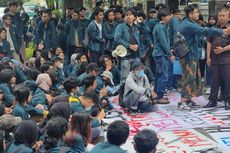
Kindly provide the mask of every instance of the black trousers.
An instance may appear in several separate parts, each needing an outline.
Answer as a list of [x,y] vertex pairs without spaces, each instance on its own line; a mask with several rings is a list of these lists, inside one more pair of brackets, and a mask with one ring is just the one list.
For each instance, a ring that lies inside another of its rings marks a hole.
[[224,97],[225,102],[226,101],[230,101],[230,64],[216,64],[211,66],[212,76],[211,88],[211,92],[208,100],[217,101],[218,97],[218,92],[220,87],[222,88],[221,91]]

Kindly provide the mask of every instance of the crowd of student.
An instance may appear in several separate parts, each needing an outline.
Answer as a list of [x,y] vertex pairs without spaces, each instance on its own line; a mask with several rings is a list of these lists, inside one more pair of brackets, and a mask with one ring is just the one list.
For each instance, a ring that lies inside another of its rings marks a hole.
[[[54,17],[49,9],[40,8],[35,17],[30,19],[24,10],[15,2],[11,2],[5,10],[0,25],[0,108],[1,150],[8,153],[55,152],[87,152],[87,144],[97,144],[90,152],[95,153],[126,152],[119,147],[126,142],[129,134],[129,127],[124,121],[115,121],[107,127],[107,139],[103,142],[103,134],[101,130],[106,113],[114,109],[109,97],[119,95],[119,103],[129,114],[154,111],[154,104],[169,104],[167,93],[178,90],[178,81],[182,82],[181,100],[178,105],[178,109],[189,110],[196,104],[190,98],[199,96],[203,94],[202,85],[202,78],[206,77],[206,85],[211,87],[209,103],[204,107],[208,108],[217,106],[219,88],[221,88],[221,98],[225,103],[225,108],[230,109],[230,31],[229,22],[230,12],[228,3],[218,10],[218,19],[214,16],[210,16],[207,25],[204,21],[196,4],[191,4],[185,7],[185,16],[182,20],[179,10],[170,11],[166,5],[162,4],[157,5],[154,9],[149,9],[147,17],[139,7],[135,7],[125,10],[121,7],[112,7],[105,11],[103,2],[98,2],[89,20],[85,17],[86,8],[75,9],[68,7],[64,18],[58,19]],[[149,153],[155,152],[158,141],[156,134],[150,130],[142,130],[134,138],[134,148],[139,153]],[[174,41],[179,34],[183,36],[190,51],[183,57],[178,57]],[[31,45],[36,46],[27,60],[28,52],[24,48]],[[183,73],[173,72],[180,67]]]

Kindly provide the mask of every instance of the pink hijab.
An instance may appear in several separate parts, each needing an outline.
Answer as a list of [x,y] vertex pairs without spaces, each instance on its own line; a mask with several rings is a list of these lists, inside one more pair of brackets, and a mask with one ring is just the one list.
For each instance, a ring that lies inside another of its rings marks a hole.
[[45,73],[41,73],[43,74],[39,74],[37,78],[36,83],[39,87],[46,91],[48,91],[52,85],[52,83],[51,79],[49,75]]

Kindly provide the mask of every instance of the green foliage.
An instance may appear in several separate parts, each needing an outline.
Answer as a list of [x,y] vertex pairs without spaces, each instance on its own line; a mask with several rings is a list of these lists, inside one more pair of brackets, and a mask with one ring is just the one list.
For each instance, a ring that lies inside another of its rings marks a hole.
[[56,16],[56,18],[60,19],[62,16],[62,14],[60,10],[54,10],[53,9],[52,14]]

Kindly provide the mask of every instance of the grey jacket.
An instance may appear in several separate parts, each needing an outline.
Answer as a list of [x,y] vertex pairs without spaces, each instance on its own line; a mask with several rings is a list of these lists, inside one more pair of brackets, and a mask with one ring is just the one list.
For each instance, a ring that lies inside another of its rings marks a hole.
[[140,80],[135,76],[133,72],[130,72],[127,78],[125,83],[125,87],[124,96],[131,90],[132,90],[137,93],[143,95],[150,89],[150,86],[149,81],[146,75],[144,75],[144,79],[140,79]]

